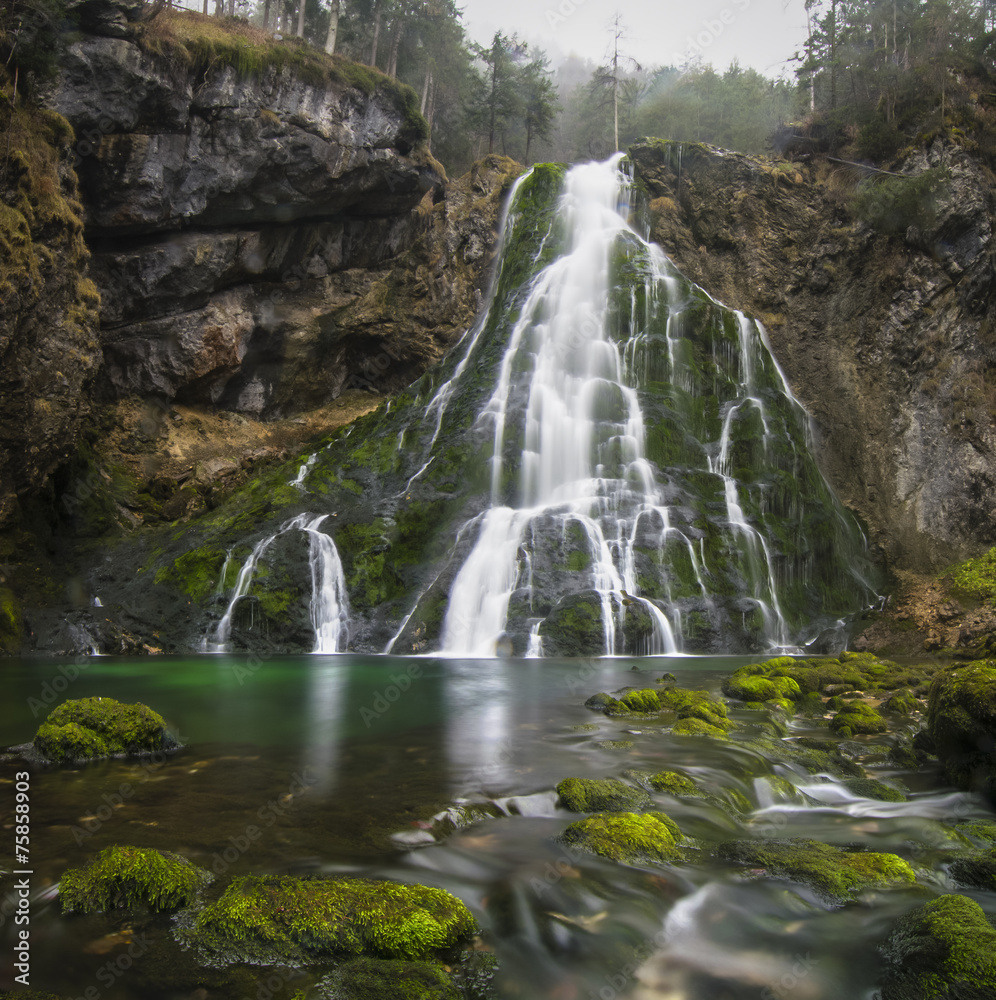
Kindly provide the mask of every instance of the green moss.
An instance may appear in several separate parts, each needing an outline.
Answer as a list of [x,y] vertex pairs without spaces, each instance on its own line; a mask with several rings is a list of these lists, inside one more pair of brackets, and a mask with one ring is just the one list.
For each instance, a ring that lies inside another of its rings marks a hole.
[[648,778],[648,783],[656,790],[679,796],[699,796],[703,794],[691,779],[672,771],[663,770],[655,773]]
[[907,862],[895,855],[870,852],[850,852],[812,840],[794,839],[789,840],[758,840],[726,842],[717,849],[717,856],[727,862],[765,871],[768,875],[787,878],[807,885],[829,902],[837,904],[851,900],[865,888],[915,883],[915,874]]
[[562,835],[562,839],[569,847],[627,863],[654,862],[668,862],[678,859],[677,843],[681,835],[675,823],[663,813],[651,812],[642,814],[628,813],[616,813],[595,815],[571,824]]
[[259,962],[296,962],[356,953],[389,958],[421,959],[466,940],[477,929],[473,917],[461,901],[442,889],[353,878],[296,878],[284,876],[245,876],[234,879],[220,899],[204,908],[198,915],[192,937],[210,950]]
[[105,849],[85,868],[66,871],[59,882],[59,899],[66,912],[92,912],[144,904],[155,910],[171,910],[190,905],[199,890],[211,877],[208,872],[195,866],[179,854],[129,846],[113,846]]
[[969,822],[955,824],[955,829],[961,834],[969,838],[977,844],[996,847],[996,821],[990,820],[977,820]]
[[0,586],[0,654],[14,654],[19,651],[23,637],[23,618],[20,604],[12,590]]
[[842,730],[846,728],[852,734],[872,734],[885,732],[887,728],[886,722],[876,710],[864,702],[854,701],[846,704],[830,721],[830,729],[839,735],[843,735]]
[[975,599],[992,603],[996,600],[996,546],[980,557],[968,560],[953,567],[949,571],[954,587],[962,593]]
[[979,904],[965,896],[948,893],[912,911],[899,920],[884,949],[890,968],[881,993],[882,1000],[956,1000],[982,1000],[996,995],[996,933]]
[[902,802],[907,800],[907,796],[900,790],[875,779],[865,778],[852,778],[843,782],[844,786],[853,793],[864,798],[890,802]]
[[996,661],[986,660],[948,667],[935,676],[929,690],[928,699],[927,728],[938,756],[943,762],[948,779],[962,789],[975,788],[991,794],[996,788]]
[[880,707],[880,711],[909,716],[919,707],[917,701],[913,693],[908,689],[903,689],[893,693],[890,697],[885,700]]
[[686,735],[691,736],[702,735],[720,739],[728,739],[726,733],[723,729],[697,718],[684,718],[677,721],[671,730],[674,735]]
[[660,711],[661,705],[657,692],[652,689],[644,689],[627,693],[619,699],[630,711],[640,713],[655,713]]
[[562,805],[569,810],[576,812],[599,812],[604,811],[617,812],[632,811],[647,808],[651,803],[651,799],[646,793],[617,779],[596,779],[566,778],[558,784],[556,790]]
[[180,555],[171,565],[159,569],[154,578],[156,584],[171,583],[176,585],[194,601],[200,603],[205,601],[213,592],[217,586],[226,555],[225,551],[215,546],[205,545]]
[[40,727],[34,739],[35,750],[48,759],[60,763],[121,753],[142,754],[173,748],[177,745],[167,732],[163,718],[143,704],[124,704],[109,698],[91,697],[66,702],[54,709]]
[[564,596],[540,624],[539,633],[544,643],[544,650],[548,655],[568,657],[590,655],[599,655],[605,652],[605,635],[600,596],[592,591]]
[[337,966],[328,983],[332,988],[332,995],[348,997],[352,1000],[461,1000],[461,994],[441,965],[422,962],[359,957]]
[[971,852],[953,861],[949,869],[950,874],[959,884],[983,889],[991,891],[996,889],[996,848],[990,848],[986,850]]

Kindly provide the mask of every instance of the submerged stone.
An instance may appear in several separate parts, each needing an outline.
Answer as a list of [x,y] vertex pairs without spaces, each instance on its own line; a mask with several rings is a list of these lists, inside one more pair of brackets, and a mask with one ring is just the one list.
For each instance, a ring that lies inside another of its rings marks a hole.
[[618,779],[596,779],[568,778],[561,781],[555,789],[564,807],[575,812],[599,812],[603,811],[618,812],[633,811],[648,807],[652,800],[645,792],[626,784]]
[[996,995],[996,932],[978,903],[965,896],[949,893],[915,909],[900,919],[883,950],[890,965],[881,993],[882,1000],[989,1000]]
[[666,862],[677,860],[680,856],[677,846],[682,834],[677,826],[665,813],[649,812],[644,814],[626,813],[598,814],[573,823],[562,833],[561,840],[573,849],[593,853],[610,859],[627,863]]
[[996,847],[981,851],[971,852],[953,861],[949,868],[950,875],[958,884],[989,890],[996,890]]
[[144,904],[155,910],[173,910],[190,905],[198,891],[212,878],[209,872],[196,866],[179,854],[129,846],[114,846],[104,849],[86,868],[66,870],[59,883],[59,898],[65,912],[92,912]]
[[746,840],[726,842],[717,848],[717,856],[724,861],[756,869],[764,869],[768,875],[787,878],[807,885],[828,902],[838,905],[850,901],[860,892],[868,888],[915,883],[915,874],[907,862],[893,854],[870,852],[849,852],[817,841],[804,839]]
[[59,763],[74,762],[122,754],[140,755],[178,748],[178,744],[168,733],[163,718],[142,703],[124,704],[111,698],[89,697],[65,702],[54,709],[39,728],[34,738],[34,749],[47,760]]
[[843,782],[843,786],[853,793],[865,798],[888,802],[903,802],[907,800],[907,796],[900,790],[875,779],[867,778],[852,778]]
[[350,997],[356,1000],[461,1000],[462,994],[441,965],[426,962],[360,957],[344,963],[322,982],[323,995]]
[[461,943],[476,931],[476,922],[463,902],[443,889],[367,879],[249,875],[235,879],[220,898],[200,911],[190,937],[207,950],[227,956],[228,960],[267,963],[311,961],[350,954],[392,958],[421,959]]

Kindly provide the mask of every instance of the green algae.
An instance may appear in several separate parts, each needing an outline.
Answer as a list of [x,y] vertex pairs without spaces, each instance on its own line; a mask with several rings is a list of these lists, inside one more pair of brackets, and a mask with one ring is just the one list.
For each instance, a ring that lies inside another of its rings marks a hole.
[[678,859],[680,854],[677,848],[681,835],[677,825],[665,813],[649,812],[640,814],[630,813],[605,813],[591,816],[570,825],[561,836],[562,841],[573,849],[596,854],[617,861],[628,863],[659,862],[667,863]]
[[746,840],[726,842],[718,847],[717,856],[724,861],[755,869],[764,869],[768,875],[787,878],[807,885],[828,902],[835,904],[846,903],[867,888],[915,883],[915,874],[907,862],[893,854],[870,852],[850,852],[813,840],[789,839],[785,840]]
[[900,919],[883,950],[890,965],[881,993],[882,1000],[986,1000],[996,995],[996,932],[978,903],[963,895],[947,894],[915,909]]
[[718,739],[728,739],[725,730],[698,718],[680,718],[671,729],[673,735],[694,736],[708,736]]
[[34,748],[46,759],[59,763],[97,758],[123,753],[138,755],[176,748],[177,744],[168,733],[163,718],[142,703],[124,704],[110,698],[89,697],[65,702],[53,710],[39,728],[34,738]]
[[573,812],[625,812],[643,809],[651,805],[651,799],[645,792],[626,784],[618,779],[597,779],[567,778],[558,783],[556,790],[562,805]]
[[211,878],[210,873],[195,866],[184,857],[174,853],[130,846],[114,846],[104,849],[86,868],[66,870],[59,883],[59,899],[65,911],[86,913],[144,904],[155,910],[166,911],[188,906],[200,890]]
[[442,889],[367,879],[247,875],[234,879],[221,897],[198,913],[191,937],[208,950],[259,962],[290,962],[359,954],[388,958],[421,959],[456,945],[476,932],[475,920],[461,901]]
[[14,654],[19,650],[23,639],[23,617],[21,605],[13,591],[5,587],[0,587],[0,654]]

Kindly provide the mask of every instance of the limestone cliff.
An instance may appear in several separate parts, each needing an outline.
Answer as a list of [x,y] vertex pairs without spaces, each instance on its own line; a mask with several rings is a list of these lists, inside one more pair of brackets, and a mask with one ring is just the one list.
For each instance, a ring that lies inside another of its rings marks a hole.
[[901,172],[930,184],[874,175],[839,164],[777,163],[702,146],[647,142],[631,150],[637,173],[652,198],[651,233],[681,270],[727,304],[760,316],[794,390],[813,414],[825,471],[843,501],[866,521],[872,544],[890,567],[929,573],[996,543],[996,319],[994,313],[993,175],[986,165],[957,147],[939,144],[906,160]]

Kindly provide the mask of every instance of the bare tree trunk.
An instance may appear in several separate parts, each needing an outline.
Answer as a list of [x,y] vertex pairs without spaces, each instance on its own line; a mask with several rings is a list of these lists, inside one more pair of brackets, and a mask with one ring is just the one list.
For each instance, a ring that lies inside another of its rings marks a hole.
[[376,67],[377,62],[377,53],[380,29],[381,13],[379,2],[375,2],[374,9],[374,25],[370,59],[369,66]]
[[425,117],[430,88],[432,84],[433,76],[431,68],[427,67],[424,82],[421,98],[420,113]]
[[263,29],[264,31],[268,30],[270,17],[272,0],[265,0],[263,22]]
[[202,12],[204,15],[208,15],[209,0],[203,0],[203,8]]
[[228,9],[229,16],[234,17],[236,12],[235,5],[235,0],[229,0],[229,5],[228,3],[229,11]]
[[397,74],[397,62],[403,29],[402,21],[399,14],[397,22],[392,26],[391,45],[387,73],[392,78],[396,78]]
[[330,0],[330,18],[328,31],[325,44],[325,52],[330,55],[334,53],[336,46],[338,27],[341,11],[341,0]]
[[296,34],[299,37],[304,37],[305,13],[305,0],[299,0],[299,10]]

